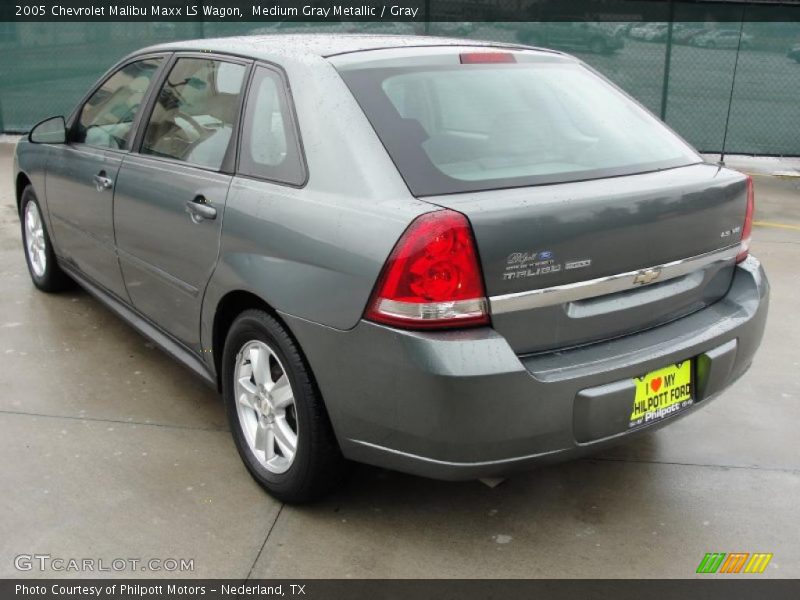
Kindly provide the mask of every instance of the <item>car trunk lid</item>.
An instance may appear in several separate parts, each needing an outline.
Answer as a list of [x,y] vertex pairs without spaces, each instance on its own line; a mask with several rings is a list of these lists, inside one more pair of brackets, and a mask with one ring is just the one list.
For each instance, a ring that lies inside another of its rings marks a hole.
[[506,337],[516,352],[523,354],[563,348],[621,336],[662,324],[708,306],[723,296],[730,286],[747,203],[746,178],[739,173],[705,163],[656,172],[588,181],[429,197],[427,201],[465,214],[474,231],[491,308],[493,326]]

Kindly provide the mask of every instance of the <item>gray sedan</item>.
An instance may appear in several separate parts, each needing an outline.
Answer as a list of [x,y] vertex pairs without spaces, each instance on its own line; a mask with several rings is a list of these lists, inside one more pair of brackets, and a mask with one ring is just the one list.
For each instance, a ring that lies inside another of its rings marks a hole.
[[759,261],[748,253],[754,204],[752,180],[737,172],[704,161],[689,145],[616,87],[571,55],[523,46],[421,37],[295,35],[190,41],[150,47],[125,58],[100,79],[69,116],[43,120],[16,149],[14,175],[25,253],[33,285],[49,293],[77,283],[222,393],[238,451],[253,477],[277,498],[296,503],[317,497],[340,481],[349,459],[449,480],[497,476],[542,463],[581,455],[662,426],[709,403],[748,369],[763,335],[769,287]]

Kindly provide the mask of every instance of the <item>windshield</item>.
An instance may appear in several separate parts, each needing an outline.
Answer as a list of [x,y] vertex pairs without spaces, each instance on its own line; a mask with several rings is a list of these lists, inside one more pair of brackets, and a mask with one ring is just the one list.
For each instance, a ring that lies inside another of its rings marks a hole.
[[637,103],[582,65],[570,62],[418,67],[368,68],[343,71],[343,76],[413,193],[419,196],[591,179],[657,170],[701,162],[700,158],[689,146]]

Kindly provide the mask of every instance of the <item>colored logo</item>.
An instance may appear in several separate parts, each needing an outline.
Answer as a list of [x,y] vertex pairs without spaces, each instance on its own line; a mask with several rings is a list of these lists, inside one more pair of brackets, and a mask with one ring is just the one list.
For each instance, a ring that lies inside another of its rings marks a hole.
[[747,573],[758,574],[763,573],[774,555],[770,553],[706,553],[696,570],[697,573],[708,574],[718,573],[719,574],[730,574]]

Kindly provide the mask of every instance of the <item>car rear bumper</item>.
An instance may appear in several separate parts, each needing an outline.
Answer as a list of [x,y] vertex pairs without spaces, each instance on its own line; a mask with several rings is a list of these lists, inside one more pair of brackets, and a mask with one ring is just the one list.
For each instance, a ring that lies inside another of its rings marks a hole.
[[[350,331],[336,330],[284,315],[305,351],[319,384],[344,455],[350,459],[429,477],[454,480],[498,476],[534,465],[578,456],[662,426],[705,405],[747,370],[762,339],[768,307],[769,284],[757,258],[751,257],[736,268],[731,288],[724,298],[701,311],[648,331],[575,349],[525,357],[516,356],[503,337],[490,328],[445,332],[405,332],[363,321]],[[697,358],[695,404],[673,416],[633,430],[627,428],[634,395],[629,382],[638,375],[691,358]]]

